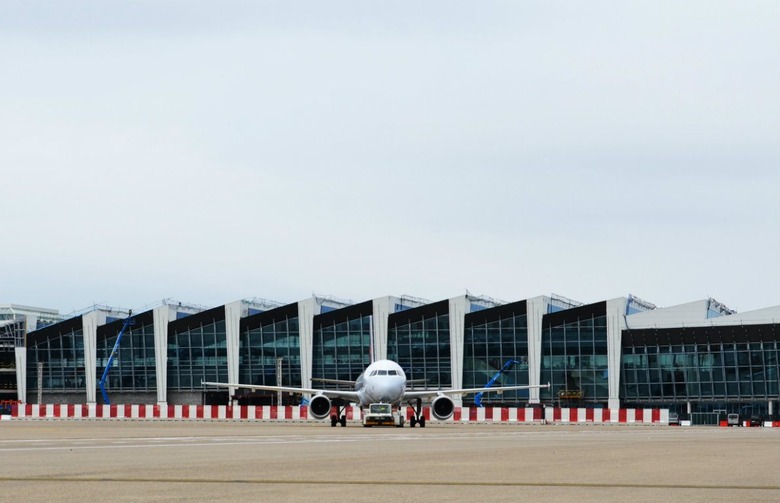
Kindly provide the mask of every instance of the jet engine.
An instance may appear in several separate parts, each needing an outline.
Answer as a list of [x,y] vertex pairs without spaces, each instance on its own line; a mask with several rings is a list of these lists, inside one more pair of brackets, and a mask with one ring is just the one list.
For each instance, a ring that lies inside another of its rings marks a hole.
[[319,420],[329,417],[331,412],[331,402],[329,398],[321,394],[313,397],[309,403],[309,412],[312,417]]
[[431,411],[433,416],[438,420],[445,420],[452,416],[454,409],[454,403],[452,399],[445,395],[441,395],[434,399],[431,405]]

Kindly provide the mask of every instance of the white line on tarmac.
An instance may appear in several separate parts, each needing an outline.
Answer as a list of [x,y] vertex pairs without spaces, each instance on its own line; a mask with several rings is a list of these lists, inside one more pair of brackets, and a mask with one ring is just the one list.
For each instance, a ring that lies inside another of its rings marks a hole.
[[[553,429],[549,431],[529,431],[477,432],[452,431],[448,434],[427,434],[423,431],[403,433],[395,431],[388,434],[382,433],[354,436],[348,432],[331,434],[255,436],[225,436],[121,437],[109,439],[104,437],[84,438],[26,439],[0,440],[0,452],[9,451],[125,448],[233,445],[292,444],[348,442],[378,442],[452,440],[466,441],[471,440],[504,438],[508,440],[529,438],[566,441],[566,437],[574,436],[585,437],[602,442],[608,442],[624,435],[636,435],[637,431],[591,429],[583,430],[563,430]],[[703,430],[693,429],[682,432],[678,430],[657,430],[647,431],[647,439],[658,440],[687,438],[712,434],[713,430],[709,429]],[[66,443],[66,445],[52,445],[58,443]]]
[[[51,445],[52,441],[48,439],[47,444],[6,447],[0,447],[0,452],[27,451],[42,451],[71,450],[137,448],[184,447],[242,446],[261,445],[277,445],[318,444],[352,442],[371,442],[384,441],[395,442],[429,440],[464,440],[468,438],[474,439],[474,435],[465,435],[427,436],[423,434],[409,435],[373,436],[349,437],[345,436],[295,436],[273,437],[217,437],[211,438],[205,437],[185,437],[130,439],[108,439],[104,438],[78,439],[79,443],[74,440],[66,439],[58,440],[69,444],[57,446]],[[95,442],[95,445],[83,445],[88,441]]]

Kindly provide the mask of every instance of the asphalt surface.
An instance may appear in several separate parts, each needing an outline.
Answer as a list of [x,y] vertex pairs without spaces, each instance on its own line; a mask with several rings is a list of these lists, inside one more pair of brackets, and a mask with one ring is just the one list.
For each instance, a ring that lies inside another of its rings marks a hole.
[[736,501],[780,501],[780,428],[717,428],[598,425],[563,426],[549,425],[460,425],[431,422],[426,428],[332,428],[327,424],[118,421],[29,421],[0,421],[0,501],[44,501],[48,503],[82,501],[136,502],[141,501],[288,501],[349,502],[402,500],[407,501],[657,501],[662,499],[691,502]]

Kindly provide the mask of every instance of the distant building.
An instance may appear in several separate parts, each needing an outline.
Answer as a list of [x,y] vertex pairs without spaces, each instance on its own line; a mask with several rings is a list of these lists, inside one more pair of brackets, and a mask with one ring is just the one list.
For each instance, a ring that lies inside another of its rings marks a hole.
[[[661,309],[632,295],[585,305],[559,296],[541,296],[509,303],[468,294],[435,302],[409,297],[384,297],[358,303],[319,296],[288,304],[252,299],[209,308],[167,301],[133,315],[136,322],[123,338],[107,382],[112,402],[175,404],[227,403],[231,400],[247,403],[295,402],[296,397],[242,390],[207,390],[199,383],[209,381],[316,387],[319,380],[354,381],[372,359],[389,358],[399,362],[416,387],[482,387],[498,373],[497,384],[551,384],[551,388],[483,395],[483,404],[511,406],[546,405],[600,408],[668,408],[686,418],[728,412],[776,417],[780,383],[780,306],[738,314],[712,298]],[[55,310],[24,314],[35,321],[20,328],[19,315],[6,317],[6,332],[14,331],[13,358],[4,360],[8,387],[22,401],[35,402],[40,391],[44,403],[101,403],[97,384],[128,312],[99,306],[89,311],[60,320]],[[462,405],[473,405],[474,396],[462,396]]]
[[20,395],[17,383],[18,379],[16,370],[18,362],[23,365],[25,358],[26,335],[28,331],[33,331],[58,322],[62,319],[57,310],[45,308],[27,306],[15,304],[0,304],[0,402],[7,401],[16,401]]

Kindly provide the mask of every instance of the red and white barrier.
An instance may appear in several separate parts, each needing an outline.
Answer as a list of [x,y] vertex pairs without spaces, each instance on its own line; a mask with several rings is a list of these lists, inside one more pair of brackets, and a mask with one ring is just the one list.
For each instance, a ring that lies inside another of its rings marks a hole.
[[[183,420],[288,420],[295,421],[308,420],[307,408],[294,406],[236,406],[214,405],[171,405],[163,406],[146,404],[101,405],[95,404],[25,404],[13,407],[11,418],[28,419],[160,419]],[[350,420],[354,412],[348,410],[347,415]]]
[[[775,427],[780,428],[780,421],[763,421],[760,426],[758,425],[751,425],[749,421],[743,421],[741,425],[743,427]],[[720,427],[730,427],[727,421],[720,421],[719,424]]]
[[[237,406],[215,405],[172,405],[132,404],[109,405],[87,404],[20,404],[12,407],[11,419],[125,419],[148,420],[208,420],[317,422],[308,416],[308,408],[304,406]],[[611,423],[624,424],[668,424],[668,409],[599,409],[577,408],[548,408],[456,407],[453,416],[445,421],[452,423],[516,423],[599,424]],[[349,422],[360,422],[361,412],[358,406],[347,406],[344,412]],[[407,419],[411,419],[413,412],[412,407],[403,407],[402,412]],[[424,407],[423,413],[427,421],[431,419],[430,408]]]

